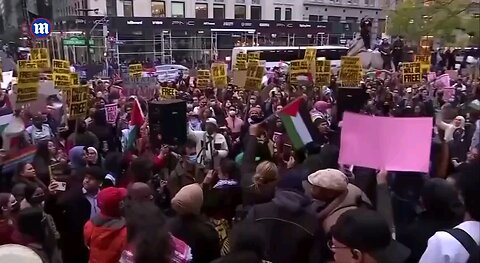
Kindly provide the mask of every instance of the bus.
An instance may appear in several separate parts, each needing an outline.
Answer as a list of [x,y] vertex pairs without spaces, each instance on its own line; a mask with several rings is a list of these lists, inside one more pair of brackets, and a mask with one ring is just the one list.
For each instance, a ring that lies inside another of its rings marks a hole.
[[236,54],[241,53],[260,52],[260,60],[265,62],[265,66],[267,69],[277,66],[281,66],[281,62],[289,64],[290,61],[295,60],[303,59],[306,48],[313,48],[317,49],[317,60],[331,60],[332,69],[339,68],[341,61],[341,57],[347,55],[348,49],[347,47],[339,46],[260,46],[258,47],[235,47],[232,51],[232,65],[236,65]]

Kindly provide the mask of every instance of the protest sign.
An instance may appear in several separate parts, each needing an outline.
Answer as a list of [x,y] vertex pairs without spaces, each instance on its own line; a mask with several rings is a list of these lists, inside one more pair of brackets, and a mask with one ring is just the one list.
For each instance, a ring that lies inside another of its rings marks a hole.
[[421,74],[424,75],[428,74],[430,72],[431,62],[431,56],[429,55],[415,55],[414,58],[414,62],[418,62],[421,63]]
[[341,80],[343,88],[344,87],[358,87],[360,82],[362,78],[362,67],[360,61],[360,57],[356,56],[344,56],[342,57],[341,58],[341,67],[339,75],[339,79]]
[[58,90],[63,90],[68,88],[72,85],[70,77],[71,76],[70,73],[68,74],[54,73],[53,76],[53,80],[55,88],[60,89]]
[[74,86],[76,86],[80,85],[80,79],[78,74],[76,73],[71,73],[70,76],[71,85]]
[[143,67],[142,64],[130,64],[128,70],[130,78],[141,78],[142,76]]
[[78,86],[72,87],[71,102],[69,106],[70,108],[70,118],[78,118],[85,117],[87,113],[88,104],[88,89],[89,89],[87,85],[80,85],[82,86]]
[[450,86],[451,87],[444,87],[442,91],[443,91],[443,95],[442,99],[447,102],[451,100],[450,99],[454,98],[456,89],[454,88]]
[[51,67],[50,60],[49,52],[47,48],[32,48],[31,51],[31,58],[32,62],[37,64],[39,69],[42,70],[46,70],[50,68]]
[[38,96],[39,78],[39,72],[37,66],[37,64],[33,63],[24,63],[19,61],[18,65],[19,67],[17,83],[16,90],[15,89],[16,95],[16,103],[23,103],[27,102],[36,101]]
[[227,65],[223,63],[213,63],[211,67],[211,73],[212,77],[213,85],[216,88],[224,88],[228,85],[227,74]]
[[266,67],[257,65],[251,64],[249,63],[248,67],[247,68],[247,72],[245,84],[245,89],[248,90],[260,90],[262,85],[262,81],[264,74],[265,68]]
[[429,72],[427,76],[427,81],[430,82],[434,81],[436,77],[436,73],[434,72]]
[[247,62],[251,62],[256,61],[258,62],[260,59],[260,52],[248,52],[247,57]]
[[210,71],[208,70],[198,70],[197,73],[197,88],[202,89],[204,89],[208,87],[209,86],[210,78]]
[[375,117],[347,112],[344,112],[343,119],[339,163],[389,171],[405,171],[428,172],[429,166],[431,143],[432,124],[433,124],[432,118],[405,118]]
[[177,95],[177,90],[175,88],[165,87],[160,87],[160,97],[163,99],[175,99]]
[[331,80],[331,61],[327,60],[319,60],[321,61],[316,61],[315,80],[315,85],[318,87],[329,85]]
[[70,74],[70,65],[69,61],[63,60],[59,60],[55,59],[51,62],[53,62],[53,65],[52,70],[53,74]]
[[316,60],[316,56],[317,50],[316,48],[311,48],[307,47],[305,50],[304,59],[308,61],[314,61]]
[[235,69],[240,70],[246,70],[247,68],[247,54],[245,53],[237,53],[236,56],[236,62],[234,66]]
[[118,108],[117,104],[113,103],[114,104],[109,104],[105,105],[106,119],[107,123],[111,124],[115,124],[116,120],[117,120]]
[[30,62],[32,61],[24,60],[18,60],[17,63],[17,67],[18,71],[39,70],[38,69],[38,65],[35,63]]
[[402,62],[402,76],[403,84],[408,85],[419,83],[420,83],[422,79],[421,66],[420,62],[412,62],[408,63],[404,62],[403,64]]

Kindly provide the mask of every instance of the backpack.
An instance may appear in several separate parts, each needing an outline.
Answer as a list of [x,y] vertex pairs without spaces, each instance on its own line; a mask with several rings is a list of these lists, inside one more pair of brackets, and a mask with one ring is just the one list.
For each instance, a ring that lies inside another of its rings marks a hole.
[[448,233],[452,236],[466,249],[470,256],[466,263],[479,263],[480,261],[480,247],[476,242],[468,233],[461,229],[457,228],[452,228],[454,229],[443,230]]

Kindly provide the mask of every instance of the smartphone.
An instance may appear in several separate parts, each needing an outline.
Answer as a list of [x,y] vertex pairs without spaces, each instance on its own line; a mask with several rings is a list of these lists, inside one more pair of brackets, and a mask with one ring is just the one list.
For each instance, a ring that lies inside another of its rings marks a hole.
[[66,191],[66,184],[67,186],[66,182],[64,182],[52,181],[51,183],[52,187],[51,189],[55,191]]

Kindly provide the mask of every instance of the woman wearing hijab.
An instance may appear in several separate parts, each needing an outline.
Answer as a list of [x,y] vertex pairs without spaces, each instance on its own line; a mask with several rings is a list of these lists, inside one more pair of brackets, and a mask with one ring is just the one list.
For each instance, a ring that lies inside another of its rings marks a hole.
[[444,131],[444,140],[447,142],[454,140],[454,133],[457,133],[461,131],[464,131],[465,122],[465,118],[461,116],[456,116],[452,122],[451,123],[447,123],[442,120],[443,116],[439,113],[436,117],[436,126],[440,129]]
[[84,150],[85,146],[76,146],[71,149],[70,148],[69,154],[68,154],[72,170],[72,174],[76,174],[81,169],[85,167],[86,167],[86,162],[84,158],[85,151]]
[[85,157],[85,161],[86,159],[87,166],[97,166],[101,167],[102,165],[102,161],[100,155],[99,155],[97,150],[93,147],[84,147]]
[[464,211],[463,207],[458,197],[458,194],[453,185],[449,184],[446,180],[439,178],[433,178],[426,182],[422,190],[421,196],[421,200],[424,210],[417,217],[414,222],[409,225],[405,230],[397,233],[397,240],[411,249],[411,254],[408,262],[418,262],[427,246],[428,240],[435,232],[452,228],[462,222]]

